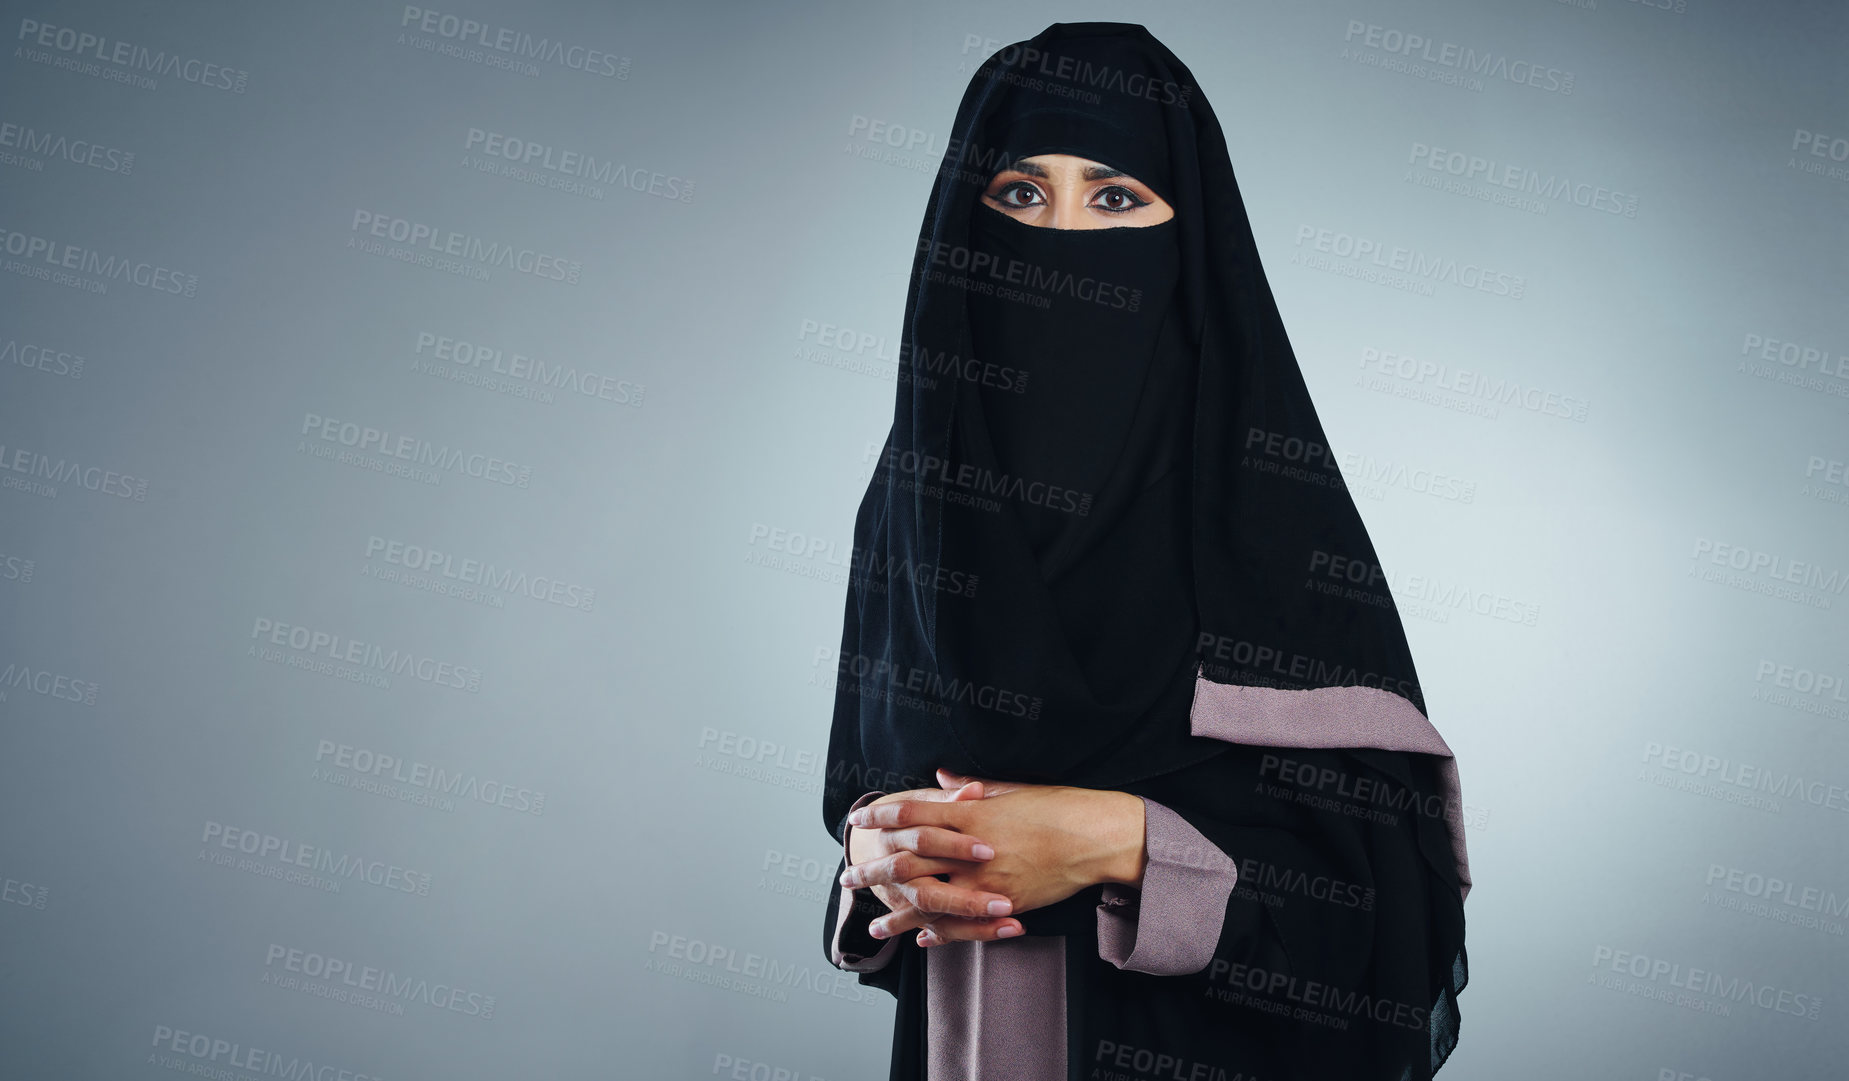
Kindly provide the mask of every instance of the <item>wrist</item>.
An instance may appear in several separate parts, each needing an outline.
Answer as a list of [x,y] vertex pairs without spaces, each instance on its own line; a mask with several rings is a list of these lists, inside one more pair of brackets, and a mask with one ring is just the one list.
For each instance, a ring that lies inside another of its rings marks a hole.
[[1143,800],[1134,794],[1118,791],[1100,792],[1103,811],[1100,820],[1106,823],[1099,867],[1095,881],[1140,888],[1146,864],[1146,814]]

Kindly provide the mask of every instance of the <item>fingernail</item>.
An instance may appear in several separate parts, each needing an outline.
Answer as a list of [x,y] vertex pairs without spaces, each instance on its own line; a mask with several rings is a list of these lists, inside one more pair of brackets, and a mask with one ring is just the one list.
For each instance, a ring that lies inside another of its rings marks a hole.
[[863,810],[857,810],[849,813],[847,817],[847,822],[851,825],[859,826],[864,824],[866,817],[866,812]]
[[887,931],[883,922],[876,921],[869,925],[869,932],[871,936],[877,939],[886,937]]
[[1004,899],[990,901],[987,906],[987,913],[991,916],[1003,916],[1008,914],[1011,910],[1011,902]]
[[929,930],[921,930],[918,937],[918,944],[921,946],[930,946],[937,943],[936,937]]
[[856,885],[857,877],[854,871],[850,869],[842,874],[839,879],[840,885],[845,888],[852,888]]
[[972,851],[975,858],[985,860],[992,859],[995,853],[992,847],[984,843],[979,842],[973,845]]
[[1015,937],[1021,933],[1021,928],[1011,924],[1000,927],[996,932],[997,938],[1004,938]]

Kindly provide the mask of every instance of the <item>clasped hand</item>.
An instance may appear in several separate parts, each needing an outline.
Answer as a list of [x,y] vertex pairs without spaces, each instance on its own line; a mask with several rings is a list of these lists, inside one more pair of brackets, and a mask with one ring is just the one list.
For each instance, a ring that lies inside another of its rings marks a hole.
[[1124,792],[968,778],[938,769],[939,789],[914,789],[882,796],[849,816],[850,863],[839,882],[849,888],[869,887],[893,911],[871,923],[870,934],[881,939],[918,927],[921,947],[959,940],[989,940],[1022,934],[1020,920],[1007,917],[1060,901],[1099,881],[1139,884],[1143,868],[1143,807],[1140,799]]

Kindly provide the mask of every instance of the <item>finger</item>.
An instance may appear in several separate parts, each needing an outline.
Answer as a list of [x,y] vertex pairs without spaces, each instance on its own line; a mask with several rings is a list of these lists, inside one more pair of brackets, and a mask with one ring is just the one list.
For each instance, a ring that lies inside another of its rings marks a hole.
[[907,851],[923,856],[964,861],[982,862],[993,859],[995,854],[993,848],[978,837],[958,830],[935,826],[914,826],[881,830],[879,835],[886,852]]
[[[892,911],[870,922],[869,933],[876,939],[891,938],[909,931],[923,929],[939,921],[959,918],[924,910],[891,893],[892,887],[882,887],[881,898]],[[1019,920],[980,917],[971,919],[971,923],[983,922],[992,918],[997,928],[1011,924],[1018,928]],[[997,934],[990,937],[1011,937]]]
[[907,800],[949,800],[953,795],[944,789],[905,789],[896,793],[889,793],[874,800],[867,800],[868,808],[877,808],[883,804],[898,804]]
[[867,806],[876,806],[909,801],[947,802],[966,797],[956,789],[947,790],[940,789],[915,789],[887,795],[869,803]]
[[1021,787],[1017,782],[1000,782],[989,779],[960,774],[939,767],[936,771],[939,784],[948,790],[973,785],[979,788],[983,797],[993,796]]
[[934,918],[933,914],[924,913],[899,898],[896,903],[888,902],[891,912],[871,921],[869,925],[869,934],[876,939],[887,939],[925,926]]
[[1001,894],[952,885],[932,877],[921,877],[890,884],[899,891],[902,898],[914,907],[932,916],[945,915],[973,917],[1002,916],[1011,914],[1012,904],[1009,898]]
[[980,918],[976,919],[947,916],[941,916],[930,921],[920,929],[917,937],[919,945],[928,947],[954,941],[990,941],[1018,936],[1025,930],[1018,920],[1010,918]]
[[886,850],[883,855],[847,866],[838,878],[839,885],[851,889],[886,882],[900,882],[921,876],[972,870],[973,866],[994,858],[994,849],[979,839],[958,832],[932,827],[918,827],[910,829],[880,831],[881,845]]
[[847,820],[851,825],[866,828],[899,828],[923,825],[932,825],[955,829],[964,818],[964,808],[955,806],[957,793],[938,791],[919,795],[919,798],[899,800],[888,803],[871,803],[850,813]]
[[838,879],[841,886],[852,889],[885,884],[898,885],[918,878],[970,870],[970,861],[927,857],[911,851],[902,850],[876,859],[853,865],[845,869]]
[[986,793],[980,782],[967,782],[947,789],[922,789],[911,792],[907,798],[933,802],[953,802],[972,799],[982,799]]

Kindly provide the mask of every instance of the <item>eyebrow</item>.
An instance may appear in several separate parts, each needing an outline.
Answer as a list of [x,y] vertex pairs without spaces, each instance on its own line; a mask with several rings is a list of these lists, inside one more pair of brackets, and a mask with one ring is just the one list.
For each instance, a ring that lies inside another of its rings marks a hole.
[[[1081,178],[1087,181],[1120,177],[1132,177],[1127,173],[1107,166],[1097,165],[1088,165],[1081,171]],[[998,172],[1012,171],[1042,179],[1048,179],[1048,173],[1044,167],[1034,162],[1022,160],[1014,162]]]

